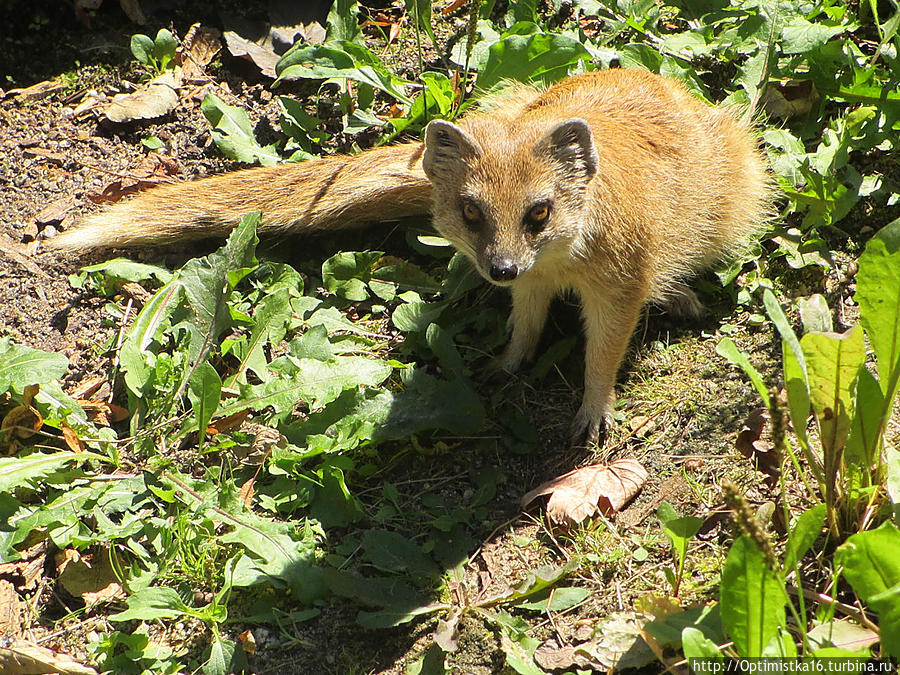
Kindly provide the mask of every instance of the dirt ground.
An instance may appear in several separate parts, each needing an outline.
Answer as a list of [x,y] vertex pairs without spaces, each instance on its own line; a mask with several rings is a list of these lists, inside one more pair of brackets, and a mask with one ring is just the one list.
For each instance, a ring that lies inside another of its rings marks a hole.
[[[672,502],[682,513],[706,516],[722,506],[718,486],[726,477],[745,487],[752,504],[761,505],[775,495],[734,449],[736,433],[758,398],[743,376],[715,353],[719,324],[726,319],[738,344],[772,383],[777,383],[780,344],[747,313],[732,314],[727,302],[689,326],[650,310],[634,343],[619,389],[623,419],[608,437],[601,457],[568,448],[567,424],[579,401],[578,363],[539,380],[501,383],[499,391],[539,429],[538,451],[525,455],[480,455],[473,446],[451,457],[416,459],[398,468],[392,480],[446,481],[448,494],[471,487],[457,482],[478,467],[492,468],[504,476],[465,574],[470,579],[486,574],[497,584],[513,582],[535,565],[577,554],[593,555],[590,575],[578,581],[596,590],[590,600],[537,632],[537,638],[573,636],[582,622],[632,610],[635,600],[665,583],[661,569],[668,561],[664,545],[653,551],[650,564],[632,567],[630,558],[643,542],[662,538],[654,514],[661,500]],[[187,180],[235,168],[213,145],[196,99],[183,100],[173,113],[159,120],[117,125],[72,112],[90,89],[112,94],[136,73],[127,47],[129,35],[138,31],[112,2],[104,3],[89,29],[76,20],[68,4],[48,1],[7,3],[1,11],[0,99],[0,335],[39,349],[63,352],[71,361],[67,384],[110,373],[111,360],[102,349],[121,329],[103,308],[107,301],[73,287],[68,278],[84,265],[109,259],[109,251],[76,257],[42,250],[40,241],[99,207],[88,196],[102,191],[113,179],[131,176],[149,154],[140,140],[153,135],[164,142],[164,154],[177,160],[176,180]],[[313,623],[298,625],[291,644],[261,651],[253,665],[258,673],[399,672],[420,653],[435,626],[427,621],[364,636],[354,622],[355,608],[334,603]],[[619,516],[612,531],[575,533],[555,542],[539,514],[521,515],[518,498],[537,484],[581,464],[626,456],[636,457],[650,471],[650,480],[636,500]],[[259,129],[277,128],[277,110],[265,80],[244,63],[224,54],[209,73],[228,103],[243,105]],[[479,626],[465,630],[454,662],[463,673],[499,673],[497,636]],[[177,2],[153,15],[152,31],[172,20],[179,36],[195,21],[216,21],[216,13],[206,4],[190,9]],[[686,599],[709,600],[718,569],[711,562],[709,570],[698,565],[687,583]],[[173,265],[183,261],[189,251],[129,251],[130,257]],[[13,90],[55,77],[64,85],[44,96],[21,98]],[[562,305],[555,313],[550,342],[575,329],[571,310]],[[714,524],[703,536],[712,558],[728,532]],[[48,640],[47,645],[72,650],[81,632],[74,629],[66,636]],[[49,636],[52,626],[39,617],[31,629]],[[479,389],[485,397],[497,395],[494,383]],[[541,543],[523,547],[522,540]]]

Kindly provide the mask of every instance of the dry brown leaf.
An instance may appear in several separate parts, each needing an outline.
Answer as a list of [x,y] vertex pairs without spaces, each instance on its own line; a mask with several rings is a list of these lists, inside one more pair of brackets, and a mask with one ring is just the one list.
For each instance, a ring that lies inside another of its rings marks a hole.
[[249,60],[259,67],[262,74],[272,79],[276,78],[275,66],[280,57],[275,51],[250,40],[245,39],[233,31],[225,31],[223,35],[228,49],[233,56]]
[[[0,576],[11,578],[16,582],[17,588],[28,590],[35,588],[37,581],[42,575],[46,561],[47,539],[39,541],[25,550],[20,552],[21,559],[6,563],[0,563]],[[19,577],[23,580],[20,584],[14,577]]]
[[254,494],[254,490],[255,478],[251,478],[243,483],[239,492],[239,496],[242,502],[248,509],[252,509],[252,502]]
[[613,669],[617,671],[643,667],[654,661],[655,656],[642,637],[640,629],[646,618],[631,612],[620,612],[607,617],[593,626],[592,632],[593,638],[585,642],[571,645],[561,645],[552,639],[545,642],[537,649],[534,655],[535,661],[546,670],[585,668],[605,672]]
[[22,633],[22,603],[17,593],[14,585],[8,581],[0,579],[0,636],[14,639],[20,637]]
[[749,413],[737,437],[735,444],[736,449],[745,457],[755,463],[757,469],[768,475],[770,481],[777,480],[780,475],[781,458],[774,445],[770,441],[763,439],[763,435],[769,425],[770,417],[768,410],[764,406],[753,410]]
[[222,417],[215,420],[211,421],[207,428],[207,435],[213,435],[237,428],[250,416],[250,409],[245,409],[226,417]]
[[14,640],[10,643],[3,642],[0,648],[0,673],[7,675],[37,675],[55,673],[62,675],[97,675],[97,671],[75,661],[69,656],[38,645],[31,642],[20,640]]
[[190,28],[185,36],[182,44],[176,51],[175,63],[182,67],[182,76],[185,81],[193,80],[205,75],[205,68],[222,48],[220,39],[221,33],[218,29],[195,23]]
[[79,399],[86,399],[96,392],[106,381],[106,378],[102,377],[92,377],[81,381],[69,394],[72,398]]
[[8,444],[15,439],[22,439],[30,437],[43,426],[43,419],[39,412],[30,406],[24,405],[18,405],[11,409],[4,417],[0,424],[0,428],[3,432],[2,437],[4,442]]
[[812,80],[783,79],[777,82],[773,82],[768,85],[760,100],[763,109],[770,115],[784,119],[806,115],[812,108],[815,102],[819,99],[819,95]]
[[120,200],[125,196],[157,185],[161,183],[173,183],[172,177],[178,173],[178,164],[176,159],[156,153],[149,153],[136,168],[132,170],[127,178],[119,178],[106,185],[101,192],[91,192],[86,194],[87,199],[96,204],[116,202]]
[[454,12],[458,10],[466,4],[470,0],[453,0],[441,10],[441,14],[445,16]]
[[166,72],[156,77],[133,93],[129,94],[116,94],[103,113],[112,122],[121,123],[144,119],[153,119],[161,117],[172,111],[178,103],[178,90],[182,82],[181,70],[177,68],[173,71]]
[[247,629],[239,634],[238,638],[245,652],[249,655],[254,655],[256,651],[256,642],[255,637],[250,629]]
[[599,513],[607,515],[620,510],[642,487],[648,476],[647,472],[638,461],[630,458],[615,461],[608,465],[592,465],[573,470],[562,476],[547,482],[523,496],[521,504],[524,509],[539,496],[549,495],[547,514],[554,523],[570,525],[579,523]]
[[67,424],[63,421],[61,428],[66,445],[74,452],[86,452],[86,447],[83,441],[79,438],[77,433]]
[[109,559],[109,551],[101,551],[93,555],[82,556],[72,548],[58,552],[54,559],[57,566],[58,582],[72,597],[81,597],[89,607],[99,602],[118,597],[124,597],[124,592],[116,576]]
[[58,92],[62,91],[67,87],[64,83],[52,80],[40,82],[25,88],[18,88],[8,90],[5,95],[7,97],[11,96],[24,101],[30,101],[39,100]]
[[[46,160],[50,163],[61,166],[66,162],[66,158],[63,154],[55,152],[39,147],[29,147],[22,150],[25,157],[37,157]],[[73,199],[70,197],[65,197],[63,201]]]

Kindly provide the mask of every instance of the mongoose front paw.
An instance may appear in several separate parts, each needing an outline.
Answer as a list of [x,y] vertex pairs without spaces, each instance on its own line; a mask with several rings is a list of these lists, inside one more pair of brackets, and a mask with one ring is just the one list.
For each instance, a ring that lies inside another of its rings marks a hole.
[[579,445],[600,444],[601,431],[609,430],[613,424],[612,406],[603,406],[600,410],[595,410],[584,402],[573,420],[571,428],[571,440],[573,445]]

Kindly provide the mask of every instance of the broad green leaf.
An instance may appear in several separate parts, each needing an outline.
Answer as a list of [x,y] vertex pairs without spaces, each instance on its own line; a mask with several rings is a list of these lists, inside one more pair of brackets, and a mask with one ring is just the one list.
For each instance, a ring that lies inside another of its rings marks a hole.
[[854,409],[854,394],[859,373],[865,362],[865,350],[862,330],[857,326],[843,334],[825,333],[811,333],[803,336],[800,343],[806,360],[811,404],[819,425],[820,437],[827,465],[831,457],[843,448],[850,430]]
[[201,437],[205,436],[207,427],[215,412],[221,399],[222,385],[221,379],[213,366],[205,361],[197,366],[189,381],[188,394],[196,420],[198,431]]
[[150,587],[139,591],[129,596],[126,602],[127,610],[108,616],[111,621],[122,622],[135,620],[142,621],[151,621],[155,619],[174,619],[186,614],[194,615],[194,611],[186,605],[176,591],[169,587]]
[[392,74],[375,55],[362,45],[344,41],[336,41],[321,45],[305,45],[298,43],[284,54],[276,65],[278,81],[300,79],[352,79],[383,91],[403,103],[411,104],[412,100],[407,96],[405,88],[408,83]]
[[23,457],[0,457],[0,492],[9,492],[17,488],[29,486],[37,487],[43,481],[70,463],[89,459],[103,461],[108,461],[106,457],[86,452],[72,452],[67,451],[48,454],[37,452],[32,453]]
[[362,547],[364,551],[364,558],[381,570],[392,572],[408,571],[418,576],[435,576],[438,571],[436,566],[430,557],[426,555],[418,545],[396,532],[380,529],[364,531],[362,539]]
[[331,5],[326,22],[326,39],[330,41],[334,40],[363,43],[363,37],[358,18],[360,12],[357,0],[335,0]]
[[584,64],[590,62],[591,56],[582,44],[570,38],[560,35],[540,33],[526,36],[512,35],[501,40],[490,47],[483,67],[476,83],[483,90],[489,90],[505,80],[513,80],[548,84],[560,80]]
[[530,654],[519,641],[514,641],[504,630],[501,634],[501,647],[506,657],[506,665],[520,675],[545,675],[544,669],[539,667],[534,661],[533,654],[533,649]]
[[802,323],[804,328],[804,332],[833,332],[833,326],[832,312],[824,296],[819,294],[815,294],[807,298],[802,298],[798,300],[798,307]]
[[851,424],[851,428],[844,454],[844,462],[868,474],[871,468],[878,465],[877,456],[881,447],[885,420],[885,413],[890,414],[890,407],[886,406],[884,396],[878,382],[873,374],[865,368],[860,370],[856,386],[855,414]]
[[889,412],[900,382],[900,218],[880,230],[869,242],[860,258],[855,299],[860,309],[860,320],[870,341],[876,357],[879,380]]
[[521,601],[529,599],[546,589],[551,587],[574,571],[580,565],[580,559],[572,558],[563,566],[544,566],[526,573],[526,578],[497,595],[478,603],[481,607],[488,607],[503,603],[517,604]]
[[99,264],[83,267],[81,271],[91,273],[102,273],[113,278],[136,282],[144,281],[153,278],[163,284],[167,283],[172,279],[173,275],[170,271],[160,266],[137,262],[124,258],[118,257]]
[[404,675],[445,675],[446,671],[445,666],[445,655],[443,650],[438,645],[434,644],[427,648],[424,655],[412,664],[408,665],[404,671]]
[[791,572],[799,561],[812,546],[821,532],[826,516],[826,504],[819,504],[803,512],[797,519],[790,531],[786,548],[783,568],[787,572]]
[[750,538],[745,535],[735,541],[727,557],[722,573],[720,587],[720,612],[723,626],[731,639],[739,656],[746,657],[758,657],[763,655],[764,648],[786,628],[785,603],[785,590],[774,572],[768,569],[763,556]]
[[689,626],[682,629],[681,639],[683,652],[686,659],[698,658],[709,659],[717,659],[722,660],[724,656],[716,643],[704,636],[703,632],[693,627]]
[[244,651],[238,644],[232,641],[216,638],[211,645],[208,659],[202,668],[203,675],[230,675],[245,672],[247,661]]
[[322,264],[322,278],[324,287],[330,292],[335,294],[339,297],[352,301],[362,301],[368,299],[367,283],[373,278],[373,266],[383,257],[383,253],[375,251],[364,252],[344,252],[334,255]]
[[727,640],[722,630],[722,623],[720,617],[720,606],[714,603],[706,606],[693,608],[646,623],[644,628],[662,647],[677,648],[682,644],[682,638],[684,627],[693,627],[700,631],[706,638],[717,644],[722,644]]
[[878,613],[878,623],[880,631],[882,651],[896,658],[900,657],[900,554],[900,530],[889,520],[877,529],[852,535],[836,551],[836,562],[844,567],[844,576],[865,604]]
[[732,363],[740,367],[750,379],[766,406],[770,407],[770,399],[768,389],[765,384],[760,373],[751,363],[747,354],[743,352],[739,351],[732,339],[726,337],[721,339],[716,346],[716,352],[721,356],[725,358]]
[[160,69],[166,69],[172,62],[175,56],[178,43],[171,32],[164,28],[159,30],[154,40],[152,53],[154,58],[158,61]]
[[592,590],[581,587],[555,587],[546,589],[540,593],[530,596],[525,600],[515,603],[515,607],[544,612],[550,611],[554,612],[563,611],[573,607],[591,596]]
[[809,52],[823,45],[829,40],[837,35],[852,30],[854,26],[827,26],[819,22],[813,23],[800,16],[794,16],[786,22],[782,29],[782,49],[784,54],[801,54]]
[[646,70],[650,72],[658,73],[663,62],[663,55],[658,51],[647,45],[643,44],[628,44],[617,50],[620,62],[623,68],[628,68]]
[[259,163],[265,166],[271,166],[280,162],[280,157],[273,146],[260,146],[254,135],[249,118],[243,109],[225,104],[222,100],[212,94],[207,94],[201,105],[202,112],[212,126],[210,131],[214,141],[223,154],[230,158],[249,164]]
[[21,394],[27,386],[39,385],[61,377],[65,374],[68,368],[68,360],[63,354],[47,352],[16,344],[6,337],[0,339],[0,394],[13,389]]
[[153,64],[152,55],[154,47],[154,42],[149,36],[142,34],[136,34],[131,37],[130,44],[130,49],[134,57],[141,63],[149,66]]
[[431,323],[437,320],[446,308],[446,304],[442,302],[414,302],[398,305],[391,317],[392,321],[397,328],[405,332],[418,331],[425,331]]

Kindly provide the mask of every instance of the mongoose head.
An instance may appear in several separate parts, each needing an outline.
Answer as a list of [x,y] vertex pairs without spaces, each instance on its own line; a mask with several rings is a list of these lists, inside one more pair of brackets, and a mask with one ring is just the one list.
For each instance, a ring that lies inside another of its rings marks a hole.
[[467,120],[466,129],[443,120],[432,121],[426,129],[423,168],[434,188],[434,224],[439,232],[472,260],[481,274],[492,283],[505,285],[530,272],[549,268],[572,258],[572,248],[578,243],[586,213],[585,193],[588,184],[597,171],[598,157],[588,123],[577,118],[549,124],[545,121],[514,125],[491,116],[476,116]]

